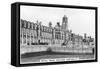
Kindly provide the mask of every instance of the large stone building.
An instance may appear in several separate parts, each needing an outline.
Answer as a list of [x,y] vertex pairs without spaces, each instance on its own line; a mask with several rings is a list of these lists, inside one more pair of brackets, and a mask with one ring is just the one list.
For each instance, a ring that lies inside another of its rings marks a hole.
[[44,26],[40,23],[42,22],[37,21],[36,23],[34,22],[32,22],[21,19],[20,24],[20,44],[23,45],[30,45],[28,46],[32,45],[36,45],[40,44],[47,45],[52,45],[61,46],[65,45],[66,46],[73,47],[73,43],[75,47],[79,46],[83,46],[81,45],[86,44],[86,42],[82,40],[84,39],[82,36],[74,34],[73,32],[72,34],[72,31],[68,29],[68,19],[64,14],[64,17],[62,19],[62,25],[60,25],[60,22],[57,22],[57,25],[54,27],[52,27],[52,22],[47,23],[50,25],[48,26]]

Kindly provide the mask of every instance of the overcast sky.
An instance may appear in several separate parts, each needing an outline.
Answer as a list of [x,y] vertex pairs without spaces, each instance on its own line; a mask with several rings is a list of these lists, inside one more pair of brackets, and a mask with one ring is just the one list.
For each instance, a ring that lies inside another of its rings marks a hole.
[[21,6],[21,11],[20,9],[21,15],[21,19],[28,20],[26,21],[36,22],[37,20],[42,22],[42,25],[48,26],[48,24],[51,20],[53,28],[55,26],[57,22],[61,22],[59,23],[62,24],[62,18],[65,14],[68,18],[68,29],[71,29],[73,33],[79,34],[83,36],[84,33],[87,33],[88,36],[90,36],[94,37],[95,35],[95,10],[81,9],[65,8],[48,7],[33,6]]

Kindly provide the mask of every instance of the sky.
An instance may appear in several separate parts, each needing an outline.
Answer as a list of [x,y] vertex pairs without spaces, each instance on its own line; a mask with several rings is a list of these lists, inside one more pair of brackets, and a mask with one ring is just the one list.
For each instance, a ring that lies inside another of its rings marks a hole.
[[65,8],[49,7],[33,6],[21,6],[20,12],[21,16],[21,19],[28,20],[26,21],[36,22],[37,20],[42,22],[42,25],[48,26],[48,23],[51,22],[52,22],[52,26],[54,27],[58,21],[59,23],[60,21],[60,25],[62,25],[62,19],[65,14],[68,18],[68,28],[70,31],[71,29],[73,33],[78,34],[83,36],[85,32],[88,36],[96,37],[95,36],[95,10],[83,9],[69,8]]

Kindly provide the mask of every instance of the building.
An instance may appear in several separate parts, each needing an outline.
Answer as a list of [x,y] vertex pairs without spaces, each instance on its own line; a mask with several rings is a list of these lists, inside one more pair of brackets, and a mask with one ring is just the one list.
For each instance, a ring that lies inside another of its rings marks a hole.
[[91,39],[92,43],[93,42],[91,37],[90,39],[89,37],[88,41],[86,37],[84,37],[84,40],[82,36],[74,34],[73,32],[72,34],[72,31],[68,29],[68,19],[64,14],[64,17],[62,19],[62,25],[60,25],[60,21],[59,23],[58,21],[55,27],[52,27],[52,22],[47,23],[50,25],[48,26],[44,26],[43,27],[42,22],[36,21],[38,22],[32,22],[21,19],[20,24],[20,43],[21,45],[25,45],[26,47],[26,45],[31,46],[29,45],[33,46],[31,45],[38,45],[40,44],[43,45],[41,44],[46,45],[52,45],[61,46],[76,47],[81,47],[85,44],[86,46],[88,42],[90,45],[89,40]]

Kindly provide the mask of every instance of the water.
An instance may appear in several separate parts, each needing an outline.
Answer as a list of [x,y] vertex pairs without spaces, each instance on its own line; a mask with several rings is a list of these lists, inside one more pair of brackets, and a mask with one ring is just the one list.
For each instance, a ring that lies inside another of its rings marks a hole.
[[47,54],[43,55],[45,54],[41,55],[34,56],[34,54],[30,56],[28,55],[29,56],[26,55],[25,57],[21,57],[21,64],[28,63],[40,63],[40,59],[41,60],[45,59],[43,60],[47,59],[51,59],[55,60],[61,58],[71,59],[71,60],[73,59],[76,60],[74,59],[79,60],[87,60],[94,59],[94,55],[92,54],[81,54],[83,55],[79,54],[80,55],[76,54],[74,55],[70,54],[66,55],[68,54],[60,55],[62,54]]

